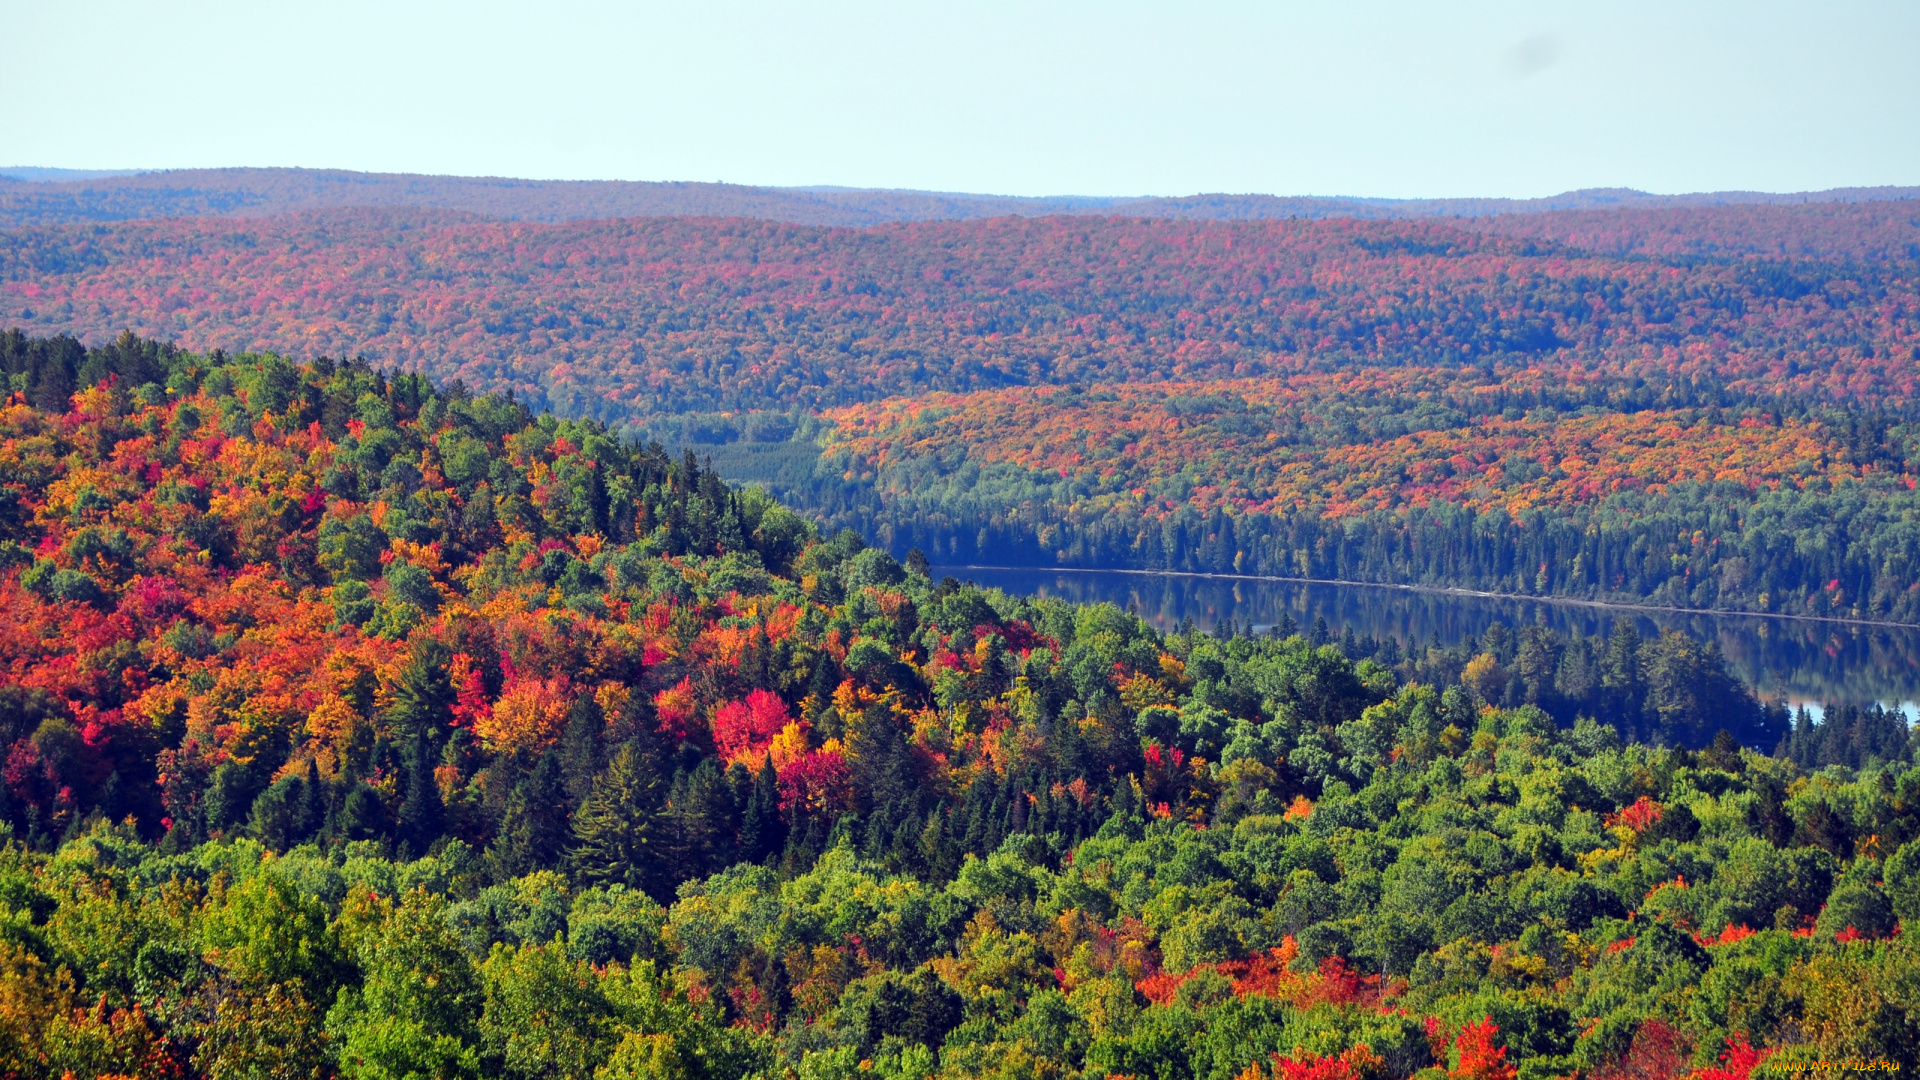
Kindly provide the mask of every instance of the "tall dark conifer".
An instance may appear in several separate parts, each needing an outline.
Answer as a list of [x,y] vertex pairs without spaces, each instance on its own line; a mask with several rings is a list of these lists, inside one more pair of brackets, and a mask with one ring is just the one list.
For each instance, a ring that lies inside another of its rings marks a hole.
[[390,722],[405,741],[423,737],[436,747],[449,729],[456,693],[446,669],[452,657],[447,646],[432,637],[415,638],[407,664],[402,669],[394,687],[393,702],[388,714]]
[[647,767],[638,748],[629,742],[616,754],[596,783],[573,823],[572,864],[577,881],[586,885],[621,884],[646,891],[662,901],[671,898],[669,867],[665,865],[666,830],[660,820],[657,776]]
[[572,806],[579,807],[591,792],[594,781],[605,765],[603,738],[605,724],[600,707],[590,698],[584,697],[571,708],[560,748],[561,765],[566,789]]
[[323,828],[328,810],[324,782],[320,776],[316,760],[309,757],[304,782],[301,789],[295,823],[301,841],[310,840]]
[[715,758],[704,759],[678,783],[672,811],[679,848],[685,860],[675,875],[682,878],[707,874],[733,865],[737,858],[736,835],[739,824],[739,811],[733,801],[732,792]]
[[885,703],[873,703],[849,720],[847,739],[852,762],[851,777],[859,808],[868,813],[881,813],[892,804],[912,800],[919,789],[903,727]]
[[769,756],[756,774],[743,811],[739,845],[739,858],[756,863],[764,863],[784,848],[786,840],[786,828],[779,809],[779,793],[777,776]]
[[398,835],[404,857],[417,858],[425,855],[443,833],[443,804],[434,772],[435,757],[431,756],[429,739],[417,737],[413,741],[407,772],[407,785],[399,816]]
[[565,852],[569,836],[568,802],[558,758],[550,753],[541,758],[530,773],[521,780],[508,800],[504,819],[487,855],[494,878],[502,882],[539,869],[557,867]]

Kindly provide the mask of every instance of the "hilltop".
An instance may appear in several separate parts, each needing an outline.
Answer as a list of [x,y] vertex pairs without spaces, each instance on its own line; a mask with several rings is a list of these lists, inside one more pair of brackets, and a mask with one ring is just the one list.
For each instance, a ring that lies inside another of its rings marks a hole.
[[[912,393],[1144,379],[1188,379],[1424,364],[1549,365],[1640,376],[1707,376],[1748,390],[1875,402],[1908,400],[1914,389],[1919,276],[1912,261],[1870,263],[1848,258],[1670,258],[1593,253],[1548,239],[1465,230],[1455,221],[1178,221],[1061,217],[828,228],[736,219],[645,218],[558,223],[494,222],[440,210],[360,209],[253,219],[196,219],[40,227],[0,232],[0,310],[13,325],[103,342],[126,328],[193,348],[356,356],[515,395],[564,414],[620,421],[692,410],[819,408]],[[1907,203],[1884,202],[1836,217],[1825,206],[1764,208],[1719,232],[1724,244],[1804,247],[1920,244],[1920,218]]]
[[1590,189],[1537,199],[1292,197],[1257,194],[1201,194],[1179,197],[1024,197],[923,191],[821,187],[784,188],[719,183],[543,180],[377,173],[295,168],[242,168],[86,173],[67,169],[0,169],[0,227],[164,217],[265,216],[296,211],[380,206],[458,210],[500,220],[561,221],[591,218],[686,216],[742,217],[811,225],[865,226],[889,222],[1069,214],[1207,220],[1354,217],[1367,219],[1531,214],[1553,211],[1871,202],[1914,198],[1920,188],[1854,188],[1802,193],[1723,192],[1659,196],[1627,189]]

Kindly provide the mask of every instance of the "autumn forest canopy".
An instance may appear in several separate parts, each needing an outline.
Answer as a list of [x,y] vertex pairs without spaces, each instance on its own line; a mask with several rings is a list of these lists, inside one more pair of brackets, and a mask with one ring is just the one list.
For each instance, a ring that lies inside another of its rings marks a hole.
[[[0,415],[0,663],[6,845],[0,853],[0,1064],[14,1076],[802,1076],[1456,1077],[1749,1074],[1758,1064],[1862,1056],[1911,1061],[1915,950],[1900,921],[1920,911],[1920,777],[1904,719],[1876,708],[1833,711],[1820,723],[1753,698],[1710,646],[1621,624],[1601,639],[1498,627],[1476,642],[1402,642],[1156,630],[1123,610],[985,593],[808,520],[695,460],[465,388],[352,363],[187,352],[127,335],[100,349],[9,334],[0,357],[16,388]],[[65,408],[44,404],[55,379],[72,380]]]
[[[897,557],[918,546],[937,562],[1147,568],[1460,586],[1499,592],[1844,618],[1920,620],[1912,508],[1920,211],[1895,201],[1574,210],[1447,219],[1193,221],[1061,216],[889,224],[855,230],[742,219],[640,218],[535,224],[429,209],[331,209],[257,219],[173,219],[13,228],[0,251],[0,305],[23,326],[103,343],[125,328],[190,347],[371,358],[681,447],[692,446],[730,479],[755,481],[815,521],[856,530]],[[57,408],[71,377],[28,375],[30,400]]]
[[[1127,609],[1004,594],[947,577],[946,564],[1113,567],[1412,584],[1785,616],[1920,623],[1920,210],[1904,199],[1359,217],[1287,216],[1198,202],[1153,217],[977,215],[823,194],[818,225],[790,224],[768,191],[536,186],[546,220],[499,220],[518,183],[239,174],[1,188],[0,424],[0,1077],[230,1076],[1149,1080],[1750,1080],[1818,1061],[1920,1062],[1920,854],[1920,757],[1904,714],[1874,705],[1791,711],[1742,684],[1713,644],[1620,621],[1592,636],[1497,623],[1472,638],[1357,638],[1316,626],[1157,628]],[[592,217],[636,200],[704,200],[746,217]]]

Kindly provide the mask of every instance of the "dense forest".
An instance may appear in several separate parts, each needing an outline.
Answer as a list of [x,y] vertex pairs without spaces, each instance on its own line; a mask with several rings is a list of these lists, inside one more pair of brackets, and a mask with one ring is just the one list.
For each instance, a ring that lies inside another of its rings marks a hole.
[[[1920,912],[1920,769],[1897,717],[1838,708],[1821,724],[1754,699],[1711,648],[1675,634],[1643,641],[1628,623],[1592,640],[1498,627],[1470,642],[1332,641],[1324,630],[1160,634],[1126,611],[986,593],[807,522],[755,489],[730,488],[699,462],[493,396],[354,363],[189,353],[125,335],[101,349],[9,335],[0,356],[16,387],[0,414],[0,737],[7,747],[0,868],[0,1073],[24,1077],[1116,1077],[1242,1080],[1515,1080],[1563,1076],[1748,1078],[1760,1065],[1862,1057],[1920,1065],[1920,958],[1901,921]],[[56,369],[74,380],[65,403],[44,390]]]
[[[1594,255],[1547,240],[1495,235],[1436,221],[1193,222],[1064,217],[886,225],[861,231],[709,219],[640,219],[552,224],[486,222],[450,212],[368,209],[245,220],[198,219],[16,229],[0,233],[0,317],[36,333],[66,332],[99,344],[128,329],[199,349],[273,349],[285,355],[361,355],[574,417],[628,422],[695,410],[816,409],[926,393],[1151,380],[1194,380],[1412,366],[1524,368],[1655,381],[1703,377],[1745,394],[1794,394],[1880,405],[1913,401],[1920,339],[1920,273],[1912,260],[1642,258]],[[1765,207],[1768,214],[1817,236],[1836,219],[1818,207]],[[1862,204],[1884,234],[1913,229],[1910,202]]]
[[1920,261],[1920,193],[1906,193],[1903,198],[1877,202],[1837,200],[1784,212],[1766,205],[1634,207],[1570,209],[1532,215],[1487,216],[1458,222],[1464,228],[1558,243],[1596,254],[1676,259],[1768,257],[1792,259],[1840,259],[1864,262]]
[[572,419],[601,421],[676,453],[688,446],[732,481],[756,481],[830,531],[849,527],[898,558],[917,547],[937,562],[1146,568],[1463,587],[1498,592],[1855,619],[1920,620],[1920,538],[1913,442],[1920,371],[1920,213],[1906,200],[1565,211],[1432,220],[1183,221],[1058,216],[839,228],[689,217],[507,224],[442,210],[366,208],[247,220],[198,219],[12,229],[0,249],[0,307],[25,326],[80,334],[12,376],[29,403],[58,410],[80,383],[80,340],[105,341],[129,326],[196,347],[368,356]]
[[732,475],[756,479],[826,523],[855,529],[900,553],[917,546],[941,563],[1135,568],[1453,586],[1501,592],[1849,618],[1920,621],[1920,445],[1912,412],[1735,393],[1709,380],[1568,379],[1547,370],[1400,368],[1351,374],[935,395],[829,410],[821,420],[773,415],[683,417],[646,430],[719,445],[704,449]]

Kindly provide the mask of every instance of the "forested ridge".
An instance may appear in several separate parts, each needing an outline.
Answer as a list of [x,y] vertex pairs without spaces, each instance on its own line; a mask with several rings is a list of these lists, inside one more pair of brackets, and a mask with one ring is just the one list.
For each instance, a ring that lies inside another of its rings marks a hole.
[[799,432],[819,456],[788,454],[723,418],[679,422],[682,436],[747,439],[713,451],[739,475],[754,476],[822,520],[952,564],[1123,567],[1449,586],[1521,594],[1860,619],[1920,620],[1920,454],[1912,412],[1734,392],[1710,380],[1579,379],[1540,369],[1400,368],[1369,373],[922,396],[828,411],[824,427]]
[[[364,209],[240,221],[201,219],[6,230],[0,249],[0,312],[15,326],[103,343],[127,328],[189,347],[368,357],[577,417],[629,422],[692,410],[817,409],[934,391],[964,392],[1020,386],[1210,379],[1415,365],[1525,367],[1656,380],[1705,376],[1741,392],[1798,394],[1871,404],[1912,401],[1920,333],[1914,262],[1792,258],[1658,259],[1595,255],[1548,240],[1491,235],[1436,221],[1203,222],[1059,218],[894,224],[856,231],[718,219],[640,219],[552,224],[490,222],[440,211]],[[1910,203],[1880,203],[1878,232],[1913,231]],[[1766,210],[1820,236],[1819,207]]]
[[1910,198],[1879,203],[1835,201],[1785,212],[1763,205],[1678,206],[1563,209],[1535,215],[1484,216],[1458,223],[1478,231],[1552,241],[1595,254],[1663,258],[1739,258],[1750,257],[1844,259],[1866,262],[1899,262],[1920,259],[1920,205]]
[[1018,197],[946,192],[825,187],[785,188],[698,182],[561,181],[294,168],[163,169],[73,176],[68,170],[12,169],[0,174],[0,227],[169,217],[264,216],[308,210],[366,206],[438,208],[509,220],[559,221],[589,218],[672,216],[727,216],[816,225],[864,226],[894,221],[961,220],[1011,215],[1090,214],[1211,220],[1322,217],[1368,218],[1514,215],[1602,208],[1694,208],[1706,210],[1745,205],[1855,204],[1912,199],[1920,189],[1888,187],[1780,194],[1733,192],[1657,195],[1626,189],[1590,189],[1536,199],[1399,199],[1207,194],[1179,197]]
[[[1558,211],[1452,219],[1199,221],[1057,216],[833,228],[712,217],[504,223],[444,210],[373,207],[244,220],[191,219],[10,229],[0,250],[0,302],[23,325],[103,342],[128,327],[194,347],[366,356],[575,419],[595,419],[711,458],[726,477],[761,482],[820,524],[854,529],[899,557],[916,546],[941,562],[1148,568],[1433,585],[1694,608],[1908,622],[1920,619],[1912,439],[1920,361],[1920,215],[1907,200]],[[42,407],[60,408],[79,377],[65,360],[18,373],[19,390]]]
[[0,416],[0,700],[6,842],[0,848],[0,1073],[36,1076],[1217,1077],[1227,1080],[1511,1080],[1575,1075],[1744,1077],[1782,1063],[1861,1057],[1920,1064],[1920,958],[1900,921],[1920,912],[1920,777],[1903,720],[1875,709],[1834,709],[1822,724],[1754,699],[1709,647],[1675,634],[1643,641],[1628,623],[1595,640],[1497,627],[1476,642],[1329,641],[1325,633],[1158,632],[1127,612],[981,592],[842,533],[830,538],[756,489],[730,488],[699,462],[498,398],[353,362],[185,352],[125,335],[102,349],[9,335],[0,354],[14,389]]

